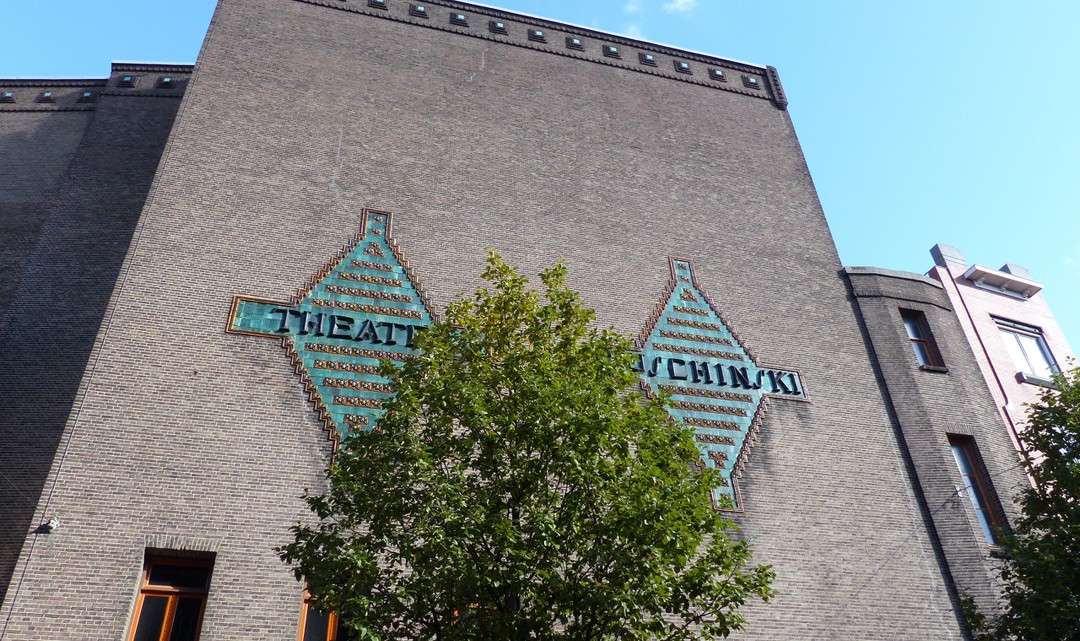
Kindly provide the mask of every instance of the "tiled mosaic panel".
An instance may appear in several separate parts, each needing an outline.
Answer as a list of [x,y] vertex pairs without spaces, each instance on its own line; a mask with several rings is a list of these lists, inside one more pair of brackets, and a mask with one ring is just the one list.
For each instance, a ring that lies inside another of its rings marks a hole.
[[229,327],[230,332],[284,338],[286,347],[298,359],[302,376],[319,414],[343,435],[350,429],[370,429],[382,413],[383,402],[390,397],[388,380],[377,374],[380,358],[401,361],[418,353],[411,345],[416,330],[432,323],[430,312],[389,238],[390,215],[379,212],[368,212],[365,217],[364,233],[350,250],[310,287],[296,305],[237,297]]
[[666,300],[661,303],[661,310],[646,338],[639,342],[640,354],[638,365],[644,387],[655,392],[662,391],[671,395],[671,416],[680,423],[694,428],[698,445],[702,453],[702,464],[720,470],[723,476],[723,485],[715,489],[718,501],[725,497],[734,503],[737,499],[733,476],[752,431],[764,397],[768,395],[801,399],[803,395],[801,382],[795,372],[758,367],[703,292],[697,287],[690,261],[671,259],[672,278]]

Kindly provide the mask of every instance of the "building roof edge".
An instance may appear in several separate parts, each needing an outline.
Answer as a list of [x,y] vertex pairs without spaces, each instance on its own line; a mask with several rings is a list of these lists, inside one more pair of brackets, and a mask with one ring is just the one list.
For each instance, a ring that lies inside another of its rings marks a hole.
[[866,266],[845,266],[843,269],[844,273],[850,275],[869,275],[908,280],[931,286],[940,289],[944,286],[938,281],[927,276],[916,273],[890,269]]
[[[294,0],[301,3],[442,31],[571,58],[743,95],[772,102],[781,111],[789,105],[774,67],[763,66],[680,48],[489,6],[455,0],[428,0],[418,13],[414,4],[395,0],[373,0],[350,2],[339,0]],[[434,7],[463,15],[460,21],[440,19],[432,20]],[[469,13],[483,20],[478,24],[465,18]],[[560,37],[549,39],[548,31],[560,32]],[[525,30],[517,27],[528,27],[531,34],[526,38]],[[562,36],[566,36],[566,46],[561,46]],[[695,69],[695,64],[707,67]]]
[[472,2],[465,2],[458,0],[447,0],[444,4],[457,4],[507,13],[514,15],[595,34],[599,36],[620,38],[641,45],[667,49],[671,51],[706,57],[765,70],[769,66],[708,53],[655,41],[638,38],[611,31],[606,31],[537,15],[504,8],[496,5],[489,5]]
[[134,61],[113,61],[111,67],[111,73],[115,73],[127,71],[139,71],[184,74],[192,73],[194,69],[194,64],[179,63],[146,62]]

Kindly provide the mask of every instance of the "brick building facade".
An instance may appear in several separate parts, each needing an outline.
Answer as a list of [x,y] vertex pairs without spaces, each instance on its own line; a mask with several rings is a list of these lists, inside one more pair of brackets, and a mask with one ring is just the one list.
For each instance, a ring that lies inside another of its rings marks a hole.
[[[116,65],[109,79],[82,82],[0,81],[1,171],[17,188],[0,193],[5,235],[0,255],[0,383],[0,511],[5,515],[0,550],[0,638],[127,640],[146,611],[144,569],[156,559],[184,559],[209,570],[201,639],[297,638],[303,590],[272,550],[307,513],[299,494],[319,487],[332,433],[379,399],[361,390],[374,348],[334,338],[314,309],[408,327],[423,322],[477,282],[489,246],[531,275],[565,257],[573,285],[603,323],[638,337],[645,354],[663,354],[653,373],[692,397],[717,381],[689,372],[694,364],[716,366],[743,398],[720,411],[690,404],[678,418],[696,426],[709,465],[725,465],[756,559],[775,566],[777,599],[750,607],[749,639],[962,639],[957,597],[962,591],[993,607],[992,551],[953,455],[970,452],[990,517],[1003,526],[1013,512],[1010,495],[1025,482],[950,298],[934,280],[882,270],[842,269],[786,108],[777,71],[454,1],[222,0],[195,67]],[[931,332],[936,364],[921,367],[905,324],[911,317]],[[277,331],[269,319],[280,322],[285,344],[252,336]],[[319,339],[290,335],[293,318]]]
[[967,341],[1002,417],[1017,446],[1016,434],[1024,428],[1027,405],[1037,402],[1052,373],[1074,366],[1075,355],[1041,293],[1042,287],[1025,268],[1008,262],[999,269],[968,265],[960,249],[939,243],[930,250],[935,262],[928,275],[943,284],[944,291],[955,308]]

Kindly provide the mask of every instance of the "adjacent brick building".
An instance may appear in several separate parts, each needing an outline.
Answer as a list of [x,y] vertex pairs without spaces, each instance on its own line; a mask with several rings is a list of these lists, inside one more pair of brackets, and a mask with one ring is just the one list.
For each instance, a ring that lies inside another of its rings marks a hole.
[[[179,622],[187,598],[201,615],[201,639],[295,639],[301,624],[302,588],[272,550],[307,513],[299,494],[319,487],[332,433],[374,421],[381,393],[369,369],[378,357],[408,350],[404,336],[477,283],[487,247],[533,275],[562,256],[572,283],[603,322],[639,338],[645,383],[670,386],[681,404],[674,417],[696,428],[706,464],[723,468],[757,559],[775,566],[777,599],[750,607],[749,639],[964,639],[957,603],[962,591],[993,607],[992,551],[979,519],[1005,525],[1014,509],[1009,498],[1025,482],[953,303],[940,282],[895,272],[841,267],[792,125],[776,70],[448,0],[222,0],[195,68],[116,65],[109,79],[80,82],[2,81],[0,177],[16,187],[0,191],[5,236],[0,251],[0,455],[3,537],[0,541],[0,638],[127,640],[156,615]],[[162,592],[146,569],[181,568],[180,592]],[[984,506],[965,496],[965,482],[978,483]],[[953,457],[959,450],[976,474],[962,475]],[[919,345],[904,331],[918,326],[929,334]]]
[[1017,447],[1016,434],[1023,429],[1028,405],[1038,401],[1052,374],[1075,365],[1075,356],[1041,293],[1042,285],[1033,279],[1028,269],[1008,262],[999,269],[968,264],[959,249],[943,244],[936,244],[931,251],[935,264],[928,275],[939,281],[957,311],[967,341],[978,363],[987,385]]

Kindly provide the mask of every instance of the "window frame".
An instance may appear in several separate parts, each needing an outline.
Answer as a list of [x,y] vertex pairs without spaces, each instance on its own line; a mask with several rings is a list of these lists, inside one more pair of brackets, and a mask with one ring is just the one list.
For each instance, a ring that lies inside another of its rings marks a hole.
[[[982,458],[973,437],[969,435],[949,434],[947,438],[950,448],[950,453],[963,484],[957,487],[958,493],[967,496],[967,503],[974,511],[980,534],[988,547],[999,548],[997,532],[1006,528],[1006,520]],[[971,473],[966,474],[957,452],[962,453],[964,461]],[[982,506],[976,504],[977,500]]]
[[[146,597],[164,597],[168,599],[159,635],[157,641],[168,641],[172,634],[176,611],[181,598],[199,598],[199,613],[195,628],[195,641],[200,638],[202,624],[204,620],[210,584],[212,579],[214,560],[214,556],[179,556],[166,553],[146,553],[139,583],[139,591],[127,641],[134,641],[138,631]],[[199,588],[187,588],[150,584],[151,571],[154,567],[164,565],[182,567],[197,567],[207,569],[205,585]]]
[[906,334],[921,369],[928,369],[932,371],[947,371],[942,356],[934,338],[924,311],[905,308],[900,308],[899,311]]
[[[308,618],[311,611],[318,609],[315,598],[305,589],[302,605],[298,633],[297,641],[305,641],[305,635],[307,630]],[[327,631],[326,638],[320,641],[345,641],[347,635],[341,634],[342,630],[342,621],[335,611],[330,611],[327,615]]]
[[[1048,382],[1054,374],[1060,373],[1060,368],[1046,340],[1043,330],[1038,327],[998,317],[992,316],[1011,360],[1017,369],[1018,378],[1025,382]],[[1032,362],[1032,356],[1025,347],[1021,337],[1034,339],[1038,351],[1049,372],[1050,376],[1044,376],[1037,372]],[[1024,359],[1024,366],[1017,362],[1017,353]],[[1010,339],[1017,350],[1014,352],[1009,343]]]

